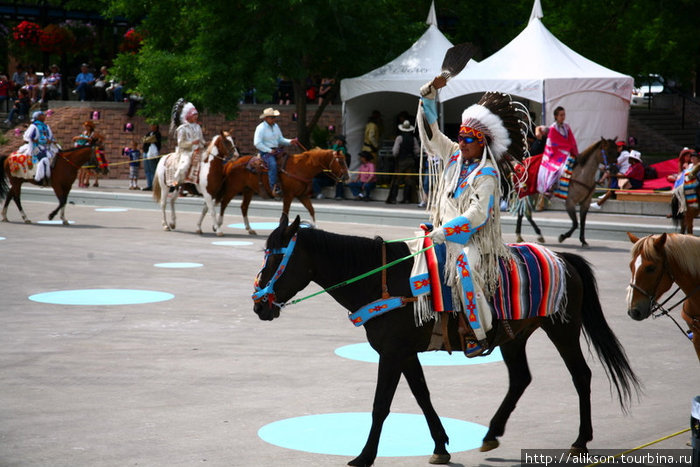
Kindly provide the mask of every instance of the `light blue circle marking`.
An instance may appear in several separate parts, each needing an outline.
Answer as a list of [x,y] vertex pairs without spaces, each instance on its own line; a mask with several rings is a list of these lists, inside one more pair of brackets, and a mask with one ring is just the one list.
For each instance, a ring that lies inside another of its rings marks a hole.
[[[64,221],[60,220],[42,220],[37,222],[38,224],[53,225],[62,225]],[[68,222],[69,224],[73,224],[76,222],[69,220]]]
[[0,241],[3,240],[7,239],[4,237],[0,237]]
[[95,211],[100,212],[126,212],[129,210],[125,208],[96,208]]
[[[503,360],[500,348],[495,348],[491,354],[483,357],[468,358],[459,350],[453,350],[452,355],[444,351],[422,352],[418,354],[420,363],[425,366],[470,365],[497,362]],[[344,346],[336,349],[335,354],[341,357],[349,359],[372,363],[378,363],[380,357],[375,350],[367,343],[358,343]]]
[[252,245],[253,243],[254,242],[246,241],[216,241],[212,242],[213,245],[224,246],[239,246]]
[[121,305],[151,303],[171,300],[175,296],[169,293],[156,291],[127,289],[84,289],[80,290],[67,290],[35,294],[28,297],[32,301],[43,303],[66,305]]
[[164,268],[196,268],[203,267],[203,264],[199,263],[185,262],[172,262],[168,263],[158,263],[154,264],[155,267]]
[[[249,224],[252,229],[267,230],[274,230],[279,226],[279,222],[254,222]],[[228,227],[231,228],[241,229],[245,229],[245,225],[242,223],[237,223],[233,224],[229,224]]]
[[[355,456],[360,453],[366,441],[372,421],[371,413],[332,413],[298,417],[277,421],[264,426],[258,432],[258,436],[268,443],[285,448],[320,454]],[[384,424],[378,450],[378,457],[393,457],[426,456],[432,454],[434,446],[424,415],[396,413],[390,413]],[[479,448],[488,429],[486,426],[450,418],[440,418],[450,440],[449,451],[453,453]]]

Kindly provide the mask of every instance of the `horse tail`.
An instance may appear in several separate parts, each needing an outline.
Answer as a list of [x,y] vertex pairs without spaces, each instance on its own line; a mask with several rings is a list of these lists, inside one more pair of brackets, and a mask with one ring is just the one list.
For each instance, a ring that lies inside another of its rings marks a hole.
[[7,181],[7,177],[10,174],[5,174],[5,167],[4,169],[6,159],[9,157],[8,155],[0,157],[0,200],[5,199],[9,190],[9,187]]
[[603,312],[599,297],[597,283],[590,263],[581,256],[570,253],[558,253],[576,270],[582,279],[583,286],[581,316],[584,334],[589,345],[592,343],[597,355],[603,366],[609,379],[616,389],[622,410],[626,412],[631,402],[633,393],[639,393],[641,386],[639,380],[630,366],[627,356],[620,342],[608,325]]
[[161,190],[159,178],[160,178],[158,171],[156,171],[156,176],[154,176],[152,190],[153,190],[152,194],[153,198],[156,203],[160,204],[161,198]]

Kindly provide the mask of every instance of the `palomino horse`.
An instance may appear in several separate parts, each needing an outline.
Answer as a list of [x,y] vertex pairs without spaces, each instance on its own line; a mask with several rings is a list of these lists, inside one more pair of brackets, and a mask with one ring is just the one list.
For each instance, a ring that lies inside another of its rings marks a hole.
[[[95,152],[95,146],[91,145],[60,151],[54,156],[54,165],[51,171],[50,183],[59,201],[58,207],[49,214],[48,219],[53,219],[60,209],[60,217],[64,225],[68,225],[68,221],[65,217],[65,207],[69,193],[80,169],[85,163],[89,163],[104,174],[108,173],[108,166],[98,163]],[[0,159],[0,199],[5,198],[5,202],[2,211],[2,221],[7,222],[7,209],[10,201],[14,199],[16,205],[25,223],[31,223],[22,208],[20,197],[22,183],[27,182],[38,185],[33,179],[28,180],[10,175],[9,162],[9,156],[5,156]],[[6,175],[10,182],[9,191],[5,180]]]
[[[614,140],[601,138],[602,139],[590,146],[577,157],[568,186],[568,192],[565,203],[566,210],[572,222],[572,227],[557,238],[560,243],[570,237],[579,225],[576,212],[576,206],[579,206],[580,218],[580,233],[579,238],[584,249],[589,246],[585,239],[585,228],[586,218],[595,186],[595,176],[600,164],[617,157],[617,148]],[[516,226],[516,235],[520,238],[520,228],[523,214],[519,214]],[[528,179],[526,183],[536,185],[536,179]],[[536,231],[538,230],[535,223],[528,218]]]
[[[386,270],[386,281],[380,278],[384,273],[371,275],[353,282],[349,280],[408,255],[409,249],[405,242],[386,243],[380,238],[374,239],[334,234],[313,228],[299,228],[299,217],[289,226],[287,216],[283,214],[279,225],[268,237],[264,265],[256,280],[254,312],[263,320],[271,320],[280,316],[281,307],[311,282],[315,282],[345,308],[353,312],[383,297],[384,284],[392,297],[412,297],[409,280],[413,259],[401,261]],[[497,437],[504,435],[505,425],[517,402],[531,381],[525,350],[527,340],[539,326],[543,329],[566,364],[579,397],[580,422],[578,435],[572,446],[573,451],[585,451],[592,436],[590,389],[591,373],[580,346],[580,333],[582,329],[604,365],[608,376],[616,388],[621,405],[625,407],[639,384],[622,347],[605,320],[598,297],[596,281],[590,266],[582,257],[569,253],[558,253],[566,268],[567,302],[562,316],[507,321],[508,325],[496,325],[487,335],[493,345],[499,345],[509,373],[508,393],[491,421],[481,449],[485,452],[498,446]],[[417,352],[427,350],[434,330],[435,319],[416,326],[412,302],[408,301],[405,306],[368,320],[364,324],[368,342],[379,354],[378,374],[369,436],[361,454],[348,465],[369,466],[375,461],[382,426],[390,411],[391,402],[401,375],[405,376],[410,388],[426,418],[435,446],[431,463],[448,463],[450,458],[446,448],[448,437],[432,404]],[[457,319],[453,313],[447,313],[448,334],[454,348],[460,348]]]
[[[329,149],[312,149],[301,153],[289,156],[285,165],[280,168],[279,179],[283,194],[283,213],[288,215],[292,200],[296,197],[308,211],[315,224],[315,212],[310,200],[311,188],[311,183],[314,176],[323,173],[337,182],[348,180],[348,168],[343,154]],[[247,214],[249,205],[253,195],[257,193],[267,197],[272,197],[266,173],[258,174],[251,173],[246,167],[252,156],[244,156],[234,162],[230,162],[225,166],[226,182],[216,201],[220,203],[219,227],[222,222],[224,212],[229,202],[239,193],[243,193],[243,199],[241,205],[241,210],[246,230],[252,235],[256,235],[255,231],[251,229]]]
[[[681,315],[693,334],[692,341],[700,361],[700,238],[689,235],[666,233],[639,238],[628,232],[629,239],[634,243],[631,252],[632,259],[630,265],[632,279],[627,294],[628,315],[634,320],[641,321],[658,311],[662,314],[666,314],[678,304],[683,303]],[[670,289],[674,282],[686,297],[667,310],[663,306],[670,298],[659,304],[658,299]]]
[[[237,152],[233,139],[228,132],[223,131],[213,138],[202,157],[198,181],[196,185],[198,190],[203,196],[205,203],[203,207],[202,214],[197,224],[197,233],[201,233],[201,223],[206,213],[210,210],[212,214],[213,228],[217,236],[222,236],[221,224],[217,223],[214,207],[215,203],[214,199],[223,186],[224,180],[223,168],[226,160]],[[153,199],[161,205],[163,219],[162,224],[164,230],[169,231],[175,229],[176,221],[175,202],[179,195],[178,187],[169,187],[166,183],[166,162],[169,156],[161,157],[157,166],[153,182]],[[171,222],[167,221],[166,208],[169,194],[170,192]]]

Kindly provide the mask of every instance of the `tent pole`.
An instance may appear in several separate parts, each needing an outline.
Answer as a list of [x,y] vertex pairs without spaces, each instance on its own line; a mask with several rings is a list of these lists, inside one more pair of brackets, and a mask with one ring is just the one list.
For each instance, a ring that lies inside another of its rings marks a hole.
[[545,83],[543,79],[542,84],[542,106],[541,121],[542,125],[543,125],[547,126],[546,115],[546,106],[545,87]]

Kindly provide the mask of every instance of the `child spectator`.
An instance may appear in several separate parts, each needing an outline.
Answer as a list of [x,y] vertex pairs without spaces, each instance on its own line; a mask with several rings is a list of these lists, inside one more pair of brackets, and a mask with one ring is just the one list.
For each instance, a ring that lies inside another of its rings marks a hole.
[[375,188],[376,184],[375,166],[372,161],[373,157],[371,153],[363,151],[359,154],[361,163],[358,172],[359,172],[348,185],[356,200],[370,201],[371,191]]
[[125,123],[124,131],[131,136],[131,142],[129,147],[125,147],[122,152],[124,156],[128,157],[130,161],[129,166],[129,177],[130,183],[129,190],[140,190],[137,183],[138,179],[138,174],[140,165],[141,153],[138,148],[138,143],[133,132],[135,131],[132,123]]

